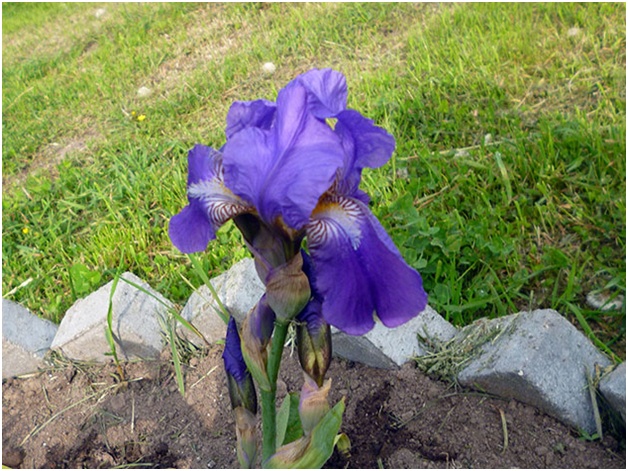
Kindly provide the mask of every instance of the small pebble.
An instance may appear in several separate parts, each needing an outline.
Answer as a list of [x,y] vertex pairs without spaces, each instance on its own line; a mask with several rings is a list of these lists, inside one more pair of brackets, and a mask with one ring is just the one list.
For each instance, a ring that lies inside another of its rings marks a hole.
[[143,86],[137,90],[137,96],[140,98],[144,98],[149,96],[150,94],[151,96],[152,91],[150,88]]
[[601,292],[599,293],[591,292],[586,295],[586,300],[589,305],[594,308],[603,311],[618,311],[623,308],[624,300],[624,295],[617,295],[614,299],[610,293],[605,293]]
[[94,13],[94,15],[96,18],[100,18],[104,16],[106,12],[106,9],[102,8],[98,8]]
[[269,75],[273,74],[276,70],[276,66],[271,62],[267,62],[263,64],[262,69],[263,72]]

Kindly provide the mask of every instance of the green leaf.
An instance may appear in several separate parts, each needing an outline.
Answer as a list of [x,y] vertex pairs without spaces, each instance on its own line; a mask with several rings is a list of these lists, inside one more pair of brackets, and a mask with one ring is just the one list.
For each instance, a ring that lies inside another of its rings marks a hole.
[[348,459],[350,456],[351,442],[349,438],[345,433],[341,433],[336,436],[334,443],[338,451],[344,456]]
[[299,393],[293,392],[286,396],[277,414],[277,429],[276,442],[279,446],[287,444],[303,436],[302,426],[300,420],[298,407],[299,405]]
[[75,264],[70,267],[69,271],[71,280],[75,295],[77,296],[81,296],[90,292],[94,286],[100,282],[101,276],[99,272],[90,270],[83,264]]
[[265,464],[264,468],[277,469],[320,469],[332,455],[342,420],[342,415],[345,408],[344,399],[342,399],[325,415],[319,424],[315,427],[310,435],[301,437],[301,438],[279,448],[276,454],[271,457]]

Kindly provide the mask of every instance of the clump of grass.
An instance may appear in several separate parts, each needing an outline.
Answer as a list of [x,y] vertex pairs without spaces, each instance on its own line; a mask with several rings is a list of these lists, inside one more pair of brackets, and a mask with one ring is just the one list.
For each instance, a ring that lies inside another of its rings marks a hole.
[[418,339],[427,353],[414,359],[420,369],[430,376],[456,384],[458,375],[472,359],[478,355],[485,343],[494,342],[503,334],[509,331],[507,326],[481,319],[461,329],[459,333],[448,341],[443,341],[418,334]]
[[[294,76],[313,67],[333,67],[345,73],[351,90],[350,104],[395,135],[398,149],[388,165],[364,173],[363,187],[372,197],[372,207],[408,262],[421,272],[432,306],[459,327],[482,317],[495,317],[538,307],[553,307],[580,325],[594,340],[625,358],[625,308],[609,313],[585,305],[588,292],[603,290],[625,297],[625,7],[617,4],[109,4],[105,15],[97,19],[91,4],[3,4],[3,293],[43,317],[58,322],[76,298],[114,278],[114,268],[133,271],[175,303],[183,303],[194,287],[205,282],[188,258],[174,250],[167,237],[168,219],[185,205],[186,152],[196,142],[221,147],[225,116],[231,101],[270,98]],[[198,259],[204,273],[213,277],[247,255],[236,229],[229,223],[218,232],[218,241]],[[99,276],[87,277],[86,292],[72,292],[77,265]],[[278,66],[274,75],[262,74],[259,67],[269,60]],[[142,85],[153,89],[149,97],[136,96]]]

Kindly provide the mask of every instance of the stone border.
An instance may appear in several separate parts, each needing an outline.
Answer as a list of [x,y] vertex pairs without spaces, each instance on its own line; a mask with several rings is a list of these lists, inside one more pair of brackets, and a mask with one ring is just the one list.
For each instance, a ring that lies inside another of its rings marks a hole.
[[[626,405],[625,363],[613,369],[612,362],[563,316],[552,310],[524,312],[492,320],[483,319],[459,331],[429,306],[418,317],[398,328],[388,329],[379,323],[366,336],[354,337],[332,329],[334,356],[380,368],[395,368],[412,359],[420,361],[454,359],[457,367],[453,374],[460,384],[502,397],[515,399],[534,406],[571,426],[591,434],[596,433],[595,406],[589,392],[589,378],[602,370],[602,375],[594,381],[597,393],[602,395],[624,422]],[[110,300],[111,304],[113,338],[118,356],[126,360],[158,357],[164,346],[166,322],[170,322],[169,310],[174,305],[132,273],[123,274],[112,296],[113,281],[73,305],[67,312],[59,326],[39,318],[14,302],[3,299],[3,378],[25,374],[46,367],[44,355],[48,350],[58,351],[70,359],[85,361],[105,361],[110,349],[106,336]],[[237,263],[224,273],[210,281],[226,308],[240,323],[263,294],[264,286],[258,279],[253,260],[249,257]],[[224,337],[225,325],[215,312],[218,308],[207,287],[203,286],[192,294],[180,316],[194,324],[204,337],[203,342],[179,325],[178,333],[193,343],[216,342]]]

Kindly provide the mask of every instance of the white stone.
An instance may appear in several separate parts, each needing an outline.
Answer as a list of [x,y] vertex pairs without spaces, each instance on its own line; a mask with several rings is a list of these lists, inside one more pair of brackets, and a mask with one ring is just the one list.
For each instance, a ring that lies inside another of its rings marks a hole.
[[[163,346],[162,330],[167,318],[167,311],[172,303],[156,292],[147,284],[129,271],[121,276],[112,299],[112,328],[116,345],[116,351],[119,358],[126,360],[134,358],[155,358],[159,356]],[[104,361],[111,357],[106,355],[110,350],[106,338],[107,318],[110,293],[113,285],[113,281],[86,297],[79,300],[67,311],[52,344],[51,348],[61,350],[63,354],[72,359]],[[126,280],[140,286],[141,290],[124,281]]]
[[[232,266],[229,270],[210,280],[216,293],[230,314],[240,323],[244,320],[249,311],[254,307],[265,292],[265,287],[257,275],[254,260],[250,258],[245,258]],[[226,331],[226,326],[218,314],[219,307],[207,286],[203,285],[194,292],[189,299],[181,314],[183,318],[192,323],[210,343],[223,338]],[[197,343],[198,337],[186,328],[182,328],[178,331],[191,341]]]
[[[225,337],[226,325],[218,313],[219,308],[207,286],[204,285],[199,288],[191,295],[181,313],[181,317],[192,323],[195,328],[202,334],[204,339],[211,344]],[[186,338],[195,344],[201,346],[204,342],[193,331],[181,325],[178,331],[180,335]],[[215,289],[220,288],[222,283],[211,282]]]
[[443,342],[449,340],[457,333],[457,329],[444,319],[428,305],[422,313],[408,322],[396,328],[390,329],[378,322],[372,330],[363,336],[351,336],[332,327],[332,350],[334,355],[343,358],[377,368],[397,368],[409,360],[427,353],[418,339],[418,334],[425,338],[439,340]]
[[43,356],[49,349],[58,327],[56,324],[36,316],[22,306],[9,300],[2,299],[2,377],[4,378],[33,372],[44,365]]
[[99,9],[95,10],[94,15],[96,18],[100,18],[104,16],[106,13],[106,9],[102,8],[97,8]]
[[267,62],[263,64],[262,69],[263,72],[269,75],[272,75],[276,70],[276,65],[271,62]]
[[152,90],[150,88],[143,86],[137,90],[137,96],[140,98],[144,98],[149,96],[152,94]]
[[602,378],[599,385],[599,389],[602,394],[607,400],[614,410],[618,412],[625,422],[626,418],[626,367],[625,363],[621,363],[610,373],[606,376]]
[[624,296],[620,294],[613,297],[611,293],[605,292],[591,292],[586,295],[586,300],[589,305],[595,309],[603,311],[619,311],[623,308],[624,302]]
[[480,352],[457,376],[462,385],[476,388],[501,397],[515,399],[534,406],[568,424],[592,434],[596,430],[593,409],[588,388],[586,370],[593,373],[596,364],[604,367],[610,364],[610,360],[597,350],[593,344],[565,318],[554,310],[538,310],[530,312],[524,312],[487,321],[490,325],[503,329],[498,336],[481,347]]

